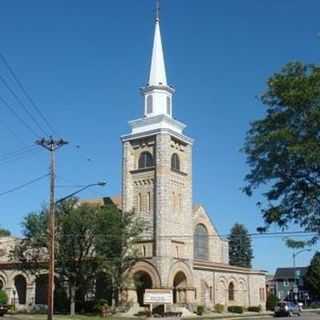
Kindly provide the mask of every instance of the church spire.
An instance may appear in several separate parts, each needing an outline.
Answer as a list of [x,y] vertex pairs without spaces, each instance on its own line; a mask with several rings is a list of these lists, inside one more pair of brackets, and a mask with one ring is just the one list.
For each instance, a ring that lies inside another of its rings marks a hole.
[[172,96],[174,93],[176,91],[167,84],[164,56],[161,37],[160,28],[160,9],[159,0],[157,0],[155,26],[154,38],[150,71],[149,80],[146,87],[142,88],[141,92],[144,97],[144,117],[152,117],[161,116],[172,117]]
[[164,57],[160,29],[160,4],[159,0],[157,0],[156,5],[156,12],[155,31],[154,36],[152,56],[150,72],[148,85],[151,86],[157,85],[156,86],[162,85],[167,86],[167,82]]

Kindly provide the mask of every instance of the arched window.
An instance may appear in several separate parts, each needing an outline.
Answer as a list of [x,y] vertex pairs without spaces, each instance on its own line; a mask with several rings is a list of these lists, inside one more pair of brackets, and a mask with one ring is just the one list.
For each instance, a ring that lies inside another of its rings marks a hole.
[[153,158],[150,152],[145,151],[140,154],[138,166],[140,170],[141,169],[151,167],[153,166]]
[[148,95],[147,98],[147,114],[149,114],[153,112],[153,97],[152,95]]
[[175,171],[180,171],[180,161],[179,156],[175,153],[174,153],[171,158],[171,169]]
[[229,285],[228,290],[228,297],[229,301],[234,301],[234,284],[232,281]]
[[195,259],[199,259],[208,260],[208,233],[206,227],[202,224],[198,224],[195,229],[194,236],[194,255]]
[[171,113],[171,100],[169,96],[166,98],[166,111],[169,116]]

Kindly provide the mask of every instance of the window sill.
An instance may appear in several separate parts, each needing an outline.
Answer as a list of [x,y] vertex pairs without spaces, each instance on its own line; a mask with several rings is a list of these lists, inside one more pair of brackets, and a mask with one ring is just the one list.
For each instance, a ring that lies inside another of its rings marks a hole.
[[130,173],[135,173],[146,172],[154,170],[156,168],[153,166],[151,167],[144,168],[132,170],[131,169]]
[[171,167],[171,171],[178,174],[185,176],[189,175],[188,174],[179,170],[173,169]]

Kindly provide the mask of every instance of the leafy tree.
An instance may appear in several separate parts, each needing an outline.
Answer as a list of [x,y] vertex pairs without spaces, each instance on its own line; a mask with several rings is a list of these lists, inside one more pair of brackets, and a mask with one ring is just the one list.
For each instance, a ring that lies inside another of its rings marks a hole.
[[264,118],[253,122],[247,134],[244,149],[250,169],[246,177],[247,184],[245,190],[249,196],[254,190],[261,186],[266,188],[265,196],[267,205],[261,208],[266,226],[275,223],[284,228],[293,223],[298,225],[308,231],[315,232],[320,232],[320,137],[319,133],[320,123],[320,67],[315,65],[306,65],[302,63],[297,62],[287,64],[280,72],[275,74],[268,80],[266,92],[260,98],[266,109],[266,114]]
[[[89,290],[93,288],[97,276],[103,272],[108,272],[112,269],[116,279],[116,274],[113,267],[115,259],[121,265],[127,265],[126,261],[130,258],[133,262],[136,257],[120,255],[124,250],[121,246],[125,244],[129,245],[133,244],[135,234],[130,232],[132,226],[131,221],[126,220],[121,224],[123,214],[113,205],[97,206],[78,203],[76,199],[71,199],[59,205],[56,210],[56,250],[55,254],[56,260],[55,265],[60,283],[64,283],[68,286],[70,301],[70,314],[74,316],[77,299],[80,305],[84,306],[84,297]],[[39,213],[31,213],[24,219],[24,238],[15,250],[14,255],[20,262],[24,270],[37,274],[46,267],[48,235],[47,230],[48,214],[46,208]],[[123,238],[128,235],[128,239],[119,243],[119,237]],[[128,254],[129,246],[126,251]]]
[[271,293],[269,295],[268,293],[266,304],[266,310],[270,311],[274,311],[275,306],[278,304],[279,300],[277,296]]
[[247,230],[244,225],[236,223],[232,228],[228,239],[229,241],[229,254],[230,264],[241,267],[251,268],[251,262],[253,258],[253,252],[251,243],[251,239],[249,235]]
[[305,286],[312,295],[316,298],[320,298],[320,252],[316,252],[314,256],[311,261],[310,265],[307,270],[306,275],[305,273],[304,280]]
[[0,237],[4,237],[12,235],[10,234],[12,233],[8,230],[3,228],[0,228]]
[[289,238],[288,237],[285,241],[286,246],[291,249],[298,250],[296,249],[301,249],[305,248],[308,243],[307,241],[301,240],[297,240]]
[[111,279],[112,293],[112,304],[117,305],[120,301],[121,292],[131,279],[129,278],[130,270],[135,263],[139,254],[135,245],[137,241],[142,240],[144,233],[148,227],[144,221],[132,212],[121,212],[112,204],[106,204],[107,217],[101,222],[99,234],[108,229],[108,237],[104,237],[98,238],[96,249],[98,254],[103,257],[108,257],[104,264],[104,271],[109,279]]

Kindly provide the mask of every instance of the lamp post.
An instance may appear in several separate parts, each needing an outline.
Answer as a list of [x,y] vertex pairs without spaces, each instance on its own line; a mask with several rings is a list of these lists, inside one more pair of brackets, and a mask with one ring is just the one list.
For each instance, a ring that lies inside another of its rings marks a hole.
[[66,200],[83,191],[91,187],[98,186],[104,187],[107,183],[103,181],[101,181],[96,183],[90,184],[89,184],[81,188],[62,198],[58,199],[55,203],[57,204],[61,203]]
[[[53,249],[51,253],[49,256],[49,266],[51,266],[48,271],[48,280],[49,278],[48,285],[48,320],[53,320],[54,308],[54,268],[55,262],[54,255],[54,251]],[[66,200],[83,191],[89,188],[96,186],[101,186],[101,187],[106,185],[106,182],[101,181],[101,182],[94,183],[86,185],[83,187],[62,198],[61,198],[54,202],[54,208],[56,204],[57,204],[61,203]],[[52,248],[54,248],[54,230],[52,230],[52,241],[53,243]],[[55,212],[53,210],[53,217],[54,219],[54,214]],[[49,302],[50,304],[50,309],[49,306]]]
[[303,249],[296,252],[293,252],[292,256],[293,260],[294,278],[294,286],[293,290],[294,296],[293,296],[296,301],[298,297],[297,296],[299,290],[298,289],[297,277],[296,266],[296,257],[300,254],[304,252],[309,252],[312,250],[310,249]]

